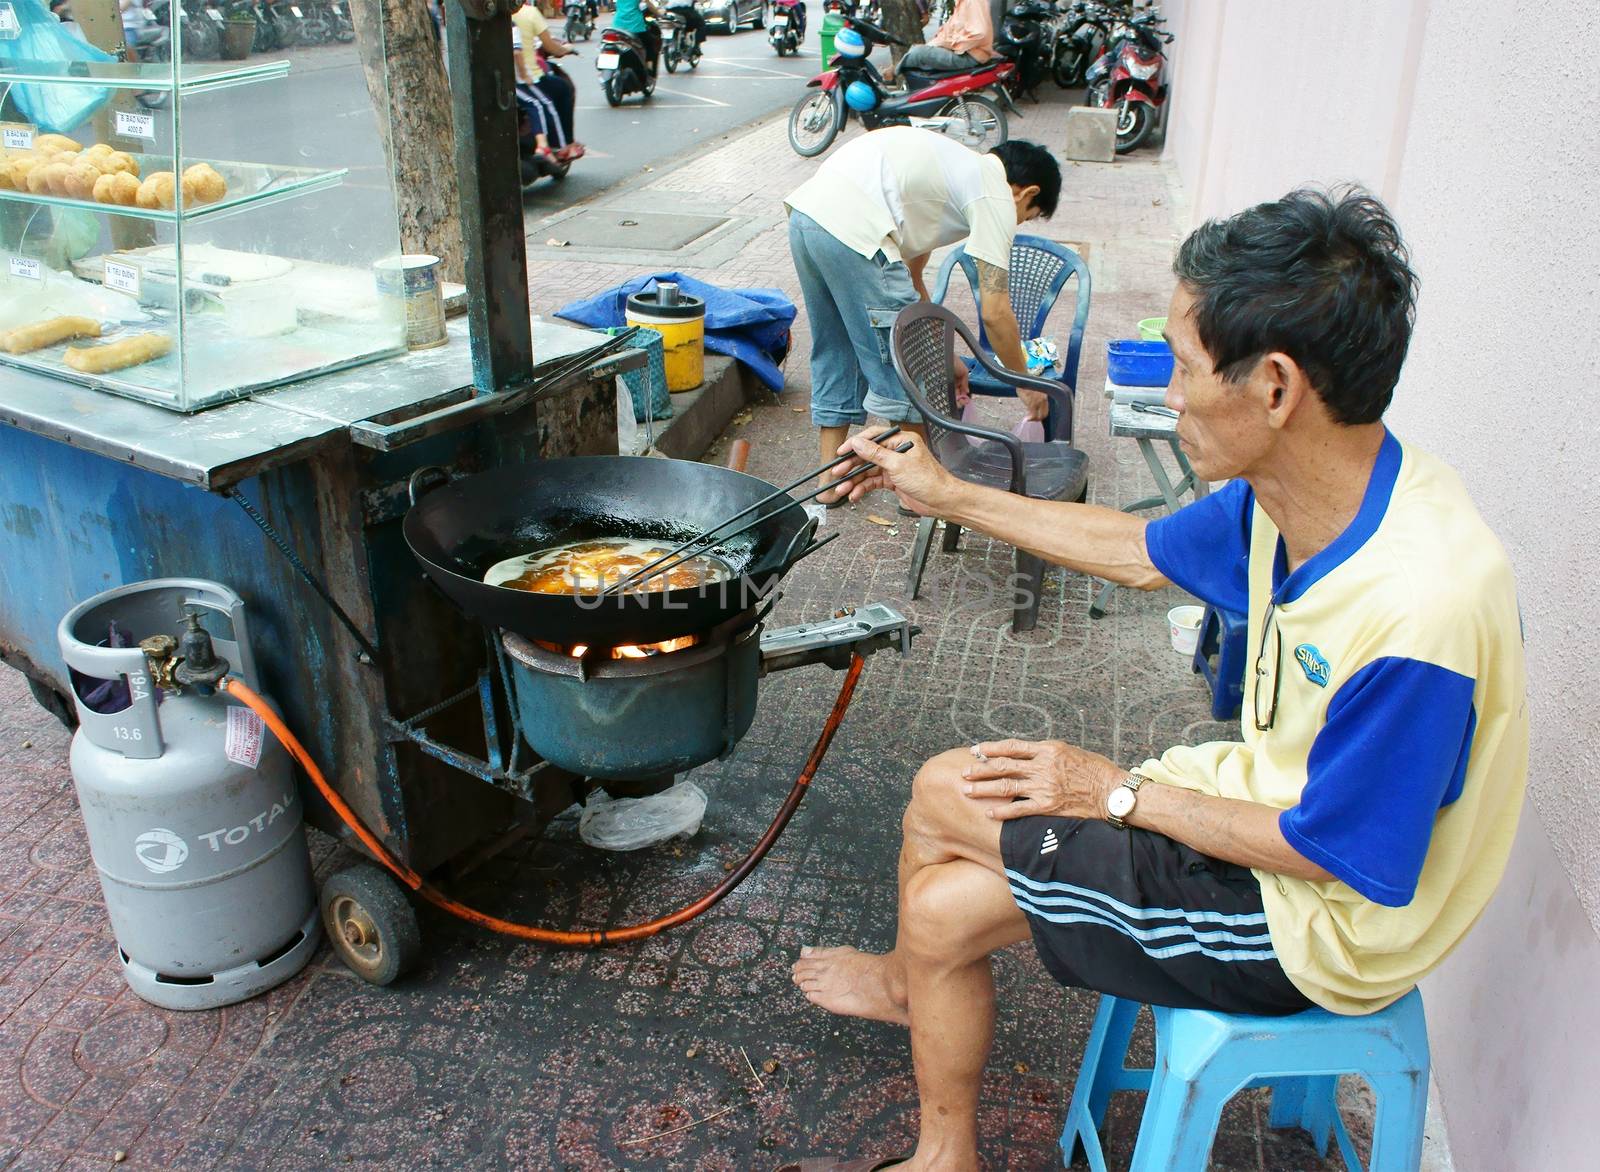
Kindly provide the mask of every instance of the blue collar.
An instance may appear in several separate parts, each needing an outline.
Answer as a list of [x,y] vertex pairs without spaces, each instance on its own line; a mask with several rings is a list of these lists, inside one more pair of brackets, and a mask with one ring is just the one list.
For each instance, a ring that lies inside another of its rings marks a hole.
[[1280,605],[1290,603],[1303,596],[1311,587],[1357,552],[1377,530],[1386,512],[1401,465],[1403,450],[1398,440],[1386,430],[1359,509],[1347,527],[1336,539],[1305,562],[1291,574],[1287,571],[1286,551],[1281,534],[1278,539],[1273,569],[1273,601]]

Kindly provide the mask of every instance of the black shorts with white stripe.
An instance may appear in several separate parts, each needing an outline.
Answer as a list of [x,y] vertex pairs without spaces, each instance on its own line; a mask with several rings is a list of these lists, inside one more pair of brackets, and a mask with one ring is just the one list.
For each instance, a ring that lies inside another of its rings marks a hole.
[[1118,830],[1104,821],[1034,816],[1007,821],[1002,826],[1001,853],[1013,897],[1028,919],[1037,950],[1050,973],[1061,982],[1149,1004],[1267,1015],[1298,1013],[1313,1004],[1290,982],[1279,962],[1268,932],[1259,883],[1249,869],[1212,858],[1162,835],[1138,829]]

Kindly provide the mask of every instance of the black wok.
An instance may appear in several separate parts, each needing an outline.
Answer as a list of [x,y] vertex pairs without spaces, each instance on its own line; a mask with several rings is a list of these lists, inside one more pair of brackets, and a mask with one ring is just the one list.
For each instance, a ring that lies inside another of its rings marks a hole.
[[641,457],[595,456],[533,461],[462,478],[420,497],[404,518],[404,537],[432,580],[468,614],[494,627],[564,646],[652,643],[703,632],[760,603],[811,545],[815,526],[798,503],[783,497],[746,516],[739,524],[759,516],[761,522],[748,532],[706,551],[728,563],[734,578],[695,588],[601,596],[546,595],[483,583],[484,572],[504,559],[581,539],[626,537],[665,541],[674,545],[726,519],[775,491],[775,486],[752,476],[708,464]]

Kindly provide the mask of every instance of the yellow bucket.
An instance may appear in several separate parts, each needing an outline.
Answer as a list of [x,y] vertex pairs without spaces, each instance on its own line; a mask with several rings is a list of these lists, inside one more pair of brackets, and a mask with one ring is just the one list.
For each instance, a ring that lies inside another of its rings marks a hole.
[[647,326],[659,332],[663,338],[665,375],[668,388],[672,393],[693,390],[703,382],[705,306],[703,300],[679,292],[676,284],[661,281],[655,289],[642,291],[629,297],[626,304],[626,320],[630,326]]

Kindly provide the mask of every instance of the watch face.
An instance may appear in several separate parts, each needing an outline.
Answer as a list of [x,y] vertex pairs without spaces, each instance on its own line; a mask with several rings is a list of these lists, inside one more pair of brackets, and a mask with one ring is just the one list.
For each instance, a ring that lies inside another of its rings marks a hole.
[[1119,786],[1108,798],[1107,807],[1110,814],[1115,817],[1123,818],[1133,811],[1136,803],[1136,794],[1125,786]]

